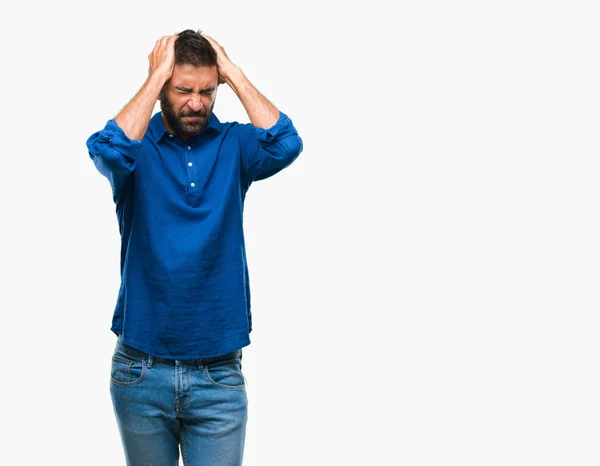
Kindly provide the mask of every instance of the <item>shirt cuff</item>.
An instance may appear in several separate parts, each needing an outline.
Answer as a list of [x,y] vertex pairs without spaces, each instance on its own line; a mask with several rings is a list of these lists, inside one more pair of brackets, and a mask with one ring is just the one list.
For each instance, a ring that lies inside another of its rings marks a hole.
[[110,119],[107,123],[104,129],[100,132],[100,137],[113,148],[123,154],[130,155],[136,154],[142,142],[140,141],[130,139],[118,125],[114,119]]
[[269,143],[290,135],[297,134],[297,132],[288,116],[280,111],[279,119],[270,129],[256,128],[256,134],[259,141]]

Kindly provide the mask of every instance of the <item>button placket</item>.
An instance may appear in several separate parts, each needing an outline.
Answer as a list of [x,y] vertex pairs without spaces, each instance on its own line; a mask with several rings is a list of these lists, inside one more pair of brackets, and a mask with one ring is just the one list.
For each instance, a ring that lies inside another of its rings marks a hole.
[[191,146],[187,146],[185,152],[185,160],[188,179],[189,192],[190,194],[194,191],[197,186],[197,170],[194,156],[192,150]]

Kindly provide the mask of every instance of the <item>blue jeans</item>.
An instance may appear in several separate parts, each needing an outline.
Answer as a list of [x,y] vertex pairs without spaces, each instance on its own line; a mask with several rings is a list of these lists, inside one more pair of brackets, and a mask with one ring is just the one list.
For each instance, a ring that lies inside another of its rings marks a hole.
[[178,466],[180,448],[184,466],[230,466],[242,464],[247,416],[247,401],[244,378],[241,369],[241,350],[214,358],[191,360],[174,360],[155,358],[124,345],[119,337],[112,360],[110,391],[125,454],[128,466]]

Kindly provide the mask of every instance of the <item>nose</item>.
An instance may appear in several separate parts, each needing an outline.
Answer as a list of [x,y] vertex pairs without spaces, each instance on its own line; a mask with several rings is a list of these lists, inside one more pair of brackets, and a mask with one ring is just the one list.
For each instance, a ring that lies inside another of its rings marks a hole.
[[192,94],[187,104],[194,112],[196,112],[203,108],[203,102],[201,96],[193,94]]

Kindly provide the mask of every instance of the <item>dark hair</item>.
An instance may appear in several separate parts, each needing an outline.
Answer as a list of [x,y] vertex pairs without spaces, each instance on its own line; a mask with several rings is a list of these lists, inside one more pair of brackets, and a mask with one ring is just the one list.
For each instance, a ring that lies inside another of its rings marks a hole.
[[195,31],[188,29],[176,34],[179,36],[175,43],[175,64],[190,64],[194,66],[207,66],[211,67],[217,65],[217,56],[216,52],[208,41],[201,34],[201,30]]

